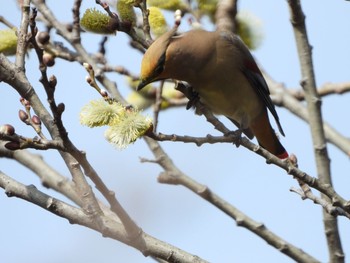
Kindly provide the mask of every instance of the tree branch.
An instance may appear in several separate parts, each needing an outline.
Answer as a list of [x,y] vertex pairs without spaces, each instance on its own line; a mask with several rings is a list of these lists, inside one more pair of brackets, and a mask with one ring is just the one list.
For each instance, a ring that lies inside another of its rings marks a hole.
[[115,83],[111,82],[103,73],[99,68],[97,64],[90,56],[84,48],[80,42],[75,41],[75,35],[67,30],[65,26],[59,22],[43,0],[34,0],[32,1],[40,12],[44,17],[50,24],[52,26],[57,30],[60,35],[70,43],[71,43],[81,58],[83,62],[89,63],[94,68],[96,73],[96,77],[106,88],[110,93],[116,99],[120,102],[125,104],[126,103],[124,99],[119,92],[117,88]]
[[28,44],[27,40],[28,34],[27,36],[28,30],[29,19],[30,7],[30,0],[23,0],[23,2],[21,6],[22,12],[22,17],[19,31],[18,32],[17,48],[16,55],[16,59],[15,63],[16,67],[20,68],[20,69],[24,70],[25,62],[25,56],[27,49],[27,44]]
[[236,20],[235,20],[237,12],[237,0],[220,0],[217,5],[217,10],[215,15],[216,23],[217,30],[223,31],[236,32],[237,28],[236,25]]
[[[158,179],[159,182],[168,184],[181,185],[187,188],[204,199],[235,220],[238,226],[241,226],[247,229],[263,239],[269,244],[274,247],[282,253],[299,262],[311,263],[312,262],[320,262],[300,249],[294,246],[269,230],[264,224],[257,222],[246,215],[238,209],[224,200],[214,193],[206,186],[200,184],[186,175],[175,166],[169,156],[164,151],[159,144],[159,143],[150,138],[145,137],[145,140],[157,160],[155,161],[166,171],[161,173]],[[145,161],[143,158],[141,161]]]
[[[303,13],[300,0],[288,0],[290,11],[291,21],[295,37],[299,58],[302,78],[301,85],[304,90],[309,114],[309,121],[312,137],[319,180],[323,183],[328,185],[332,185],[330,169],[330,161],[328,155],[326,141],[323,128],[323,123],[321,111],[321,101],[317,93],[315,77],[311,51],[311,47],[309,43],[305,23],[305,16]],[[324,223],[324,227],[326,234],[326,238],[328,243],[329,257],[329,262],[344,262],[345,256],[341,244],[337,219],[332,216],[323,209]],[[323,194],[322,198],[327,198]]]
[[[308,123],[309,121],[309,113],[306,107],[301,103],[293,96],[291,95],[282,83],[279,83],[274,80],[265,72],[264,76],[267,81],[272,95],[272,99],[274,103],[279,106],[283,106],[284,107],[295,115]],[[323,120],[323,126],[326,138],[329,142],[342,151],[347,155],[350,156],[350,139],[342,135],[329,124]]]
[[[327,83],[323,84],[320,88],[317,89],[318,95],[318,96],[323,97],[329,95],[336,94],[340,95],[345,93],[350,92],[350,83],[348,82],[344,82],[342,83]],[[289,90],[289,91],[297,100],[301,101],[305,100],[305,92],[302,90],[298,90],[294,89],[296,90]]]
[[145,240],[145,245],[142,250],[128,239],[128,235],[125,231],[123,225],[109,217],[102,215],[101,218],[104,226],[103,233],[91,216],[88,215],[81,209],[72,206],[64,202],[45,194],[37,189],[34,185],[26,186],[18,182],[0,171],[0,188],[4,189],[7,196],[11,197],[15,196],[39,206],[56,215],[67,219],[72,224],[78,224],[100,232],[105,237],[109,237],[139,249],[145,256],[151,255],[155,257],[163,259],[168,262],[199,263],[205,263],[208,262],[196,256],[190,254],[184,251],[144,233],[142,233],[142,239]]

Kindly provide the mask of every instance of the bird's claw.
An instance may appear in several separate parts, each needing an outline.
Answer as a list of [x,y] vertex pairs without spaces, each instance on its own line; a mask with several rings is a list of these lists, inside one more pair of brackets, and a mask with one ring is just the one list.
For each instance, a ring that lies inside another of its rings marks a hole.
[[186,106],[186,110],[188,110],[196,105],[196,103],[199,101],[200,97],[199,99],[199,94],[197,92],[193,91],[191,93],[191,97],[190,97],[188,102]]
[[242,137],[243,130],[239,129],[235,130],[237,131],[230,131],[224,134],[224,136],[230,136],[234,137],[234,143],[237,148],[241,145]]

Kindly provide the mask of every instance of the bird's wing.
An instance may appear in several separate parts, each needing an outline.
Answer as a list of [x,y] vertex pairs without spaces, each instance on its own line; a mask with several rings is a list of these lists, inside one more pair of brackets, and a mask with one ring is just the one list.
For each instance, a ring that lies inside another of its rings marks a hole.
[[284,132],[280,123],[279,118],[274,105],[271,100],[268,86],[265,80],[254,59],[249,50],[240,38],[236,35],[225,32],[222,32],[221,35],[224,39],[228,40],[238,48],[240,52],[244,53],[245,61],[242,61],[242,72],[250,83],[261,99],[266,107],[267,107],[275,119],[280,132],[284,137]]
[[260,71],[257,66],[254,60],[248,60],[246,63],[245,68],[243,71],[243,73],[254,88],[258,95],[263,101],[266,106],[272,114],[275,119],[276,122],[279,130],[282,135],[285,136],[284,132],[280,123],[278,115],[275,109],[275,107],[270,97],[270,93],[266,82]]

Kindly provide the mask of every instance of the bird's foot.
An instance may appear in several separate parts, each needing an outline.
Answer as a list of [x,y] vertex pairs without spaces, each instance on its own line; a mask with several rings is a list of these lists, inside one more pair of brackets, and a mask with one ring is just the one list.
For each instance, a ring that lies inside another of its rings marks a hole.
[[183,93],[189,100],[186,106],[186,110],[187,110],[195,106],[199,100],[199,94],[195,91],[194,91],[193,87],[180,81],[178,82],[176,82],[176,84],[175,89]]
[[193,107],[195,107],[196,103],[198,102],[200,98],[198,93],[192,90],[191,95],[188,102],[186,106],[186,110],[188,110]]
[[224,134],[224,136],[232,136],[234,139],[234,143],[237,148],[241,145],[242,139],[242,135],[243,131],[242,129],[238,129],[235,131],[230,131]]

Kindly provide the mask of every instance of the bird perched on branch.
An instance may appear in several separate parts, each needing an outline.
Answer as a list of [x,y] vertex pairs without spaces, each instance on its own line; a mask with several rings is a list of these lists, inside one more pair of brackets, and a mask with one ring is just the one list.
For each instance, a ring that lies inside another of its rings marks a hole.
[[190,84],[199,95],[201,101],[215,113],[226,116],[236,124],[242,132],[251,139],[255,136],[261,146],[281,159],[288,158],[288,153],[280,142],[270,123],[267,109],[270,111],[276,122],[280,133],[285,136],[276,111],[270,98],[267,83],[248,49],[238,36],[229,32],[219,31],[210,32],[199,29],[193,30],[180,35],[176,35],[177,26],[156,39],[146,52],[143,58],[141,68],[141,81],[137,90],[141,89],[146,85],[152,82],[169,78],[184,81]]

